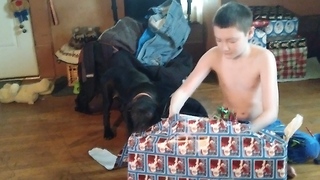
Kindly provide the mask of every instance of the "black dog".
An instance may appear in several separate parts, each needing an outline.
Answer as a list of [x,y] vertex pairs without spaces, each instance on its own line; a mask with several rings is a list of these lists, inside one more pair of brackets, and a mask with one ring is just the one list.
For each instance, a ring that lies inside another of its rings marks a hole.
[[104,133],[104,137],[109,140],[115,136],[110,125],[110,112],[112,103],[115,96],[119,99],[121,106],[120,111],[127,125],[127,132],[129,136],[134,132],[142,132],[148,129],[152,125],[161,120],[158,111],[158,103],[156,88],[146,75],[137,70],[131,63],[129,59],[116,58],[109,59],[109,67],[106,71],[101,79],[101,83],[103,99],[103,111]]
[[[151,126],[162,120],[160,118],[166,118],[168,114],[168,109],[171,94],[176,90],[176,87],[170,85],[170,79],[161,79],[154,82],[150,80],[151,75],[140,67],[142,66],[137,66],[137,60],[133,58],[126,53],[120,50],[121,51],[115,53],[111,58],[107,60],[106,72],[100,77],[101,81],[101,90],[103,97],[103,112],[104,132],[104,136],[107,140],[113,138],[115,135],[110,126],[110,111],[115,95],[119,101],[121,114],[127,126],[127,135],[129,136],[134,132],[142,132],[146,130]],[[181,109],[181,113],[186,114],[204,117],[209,117],[204,107],[196,100],[192,98],[189,98]]]
[[[182,74],[180,66],[184,66],[184,62],[179,62],[169,67],[159,66],[146,67],[130,53],[121,49],[117,50],[112,46],[94,41],[85,45],[86,49],[83,54],[82,64],[85,68],[78,68],[79,72],[81,90],[76,99],[76,111],[86,113],[103,113],[104,137],[111,140],[115,135],[110,126],[110,110],[115,108],[120,109],[122,116],[114,123],[113,128],[120,124],[123,119],[126,120],[128,136],[133,132],[140,132],[146,130],[152,125],[160,121],[162,117],[165,118],[168,116],[168,108],[171,94],[180,86],[179,80],[186,74],[184,69]],[[181,113],[190,114],[200,116],[207,116],[205,109],[197,100],[190,98],[181,110]],[[169,68],[174,66],[174,69]]]

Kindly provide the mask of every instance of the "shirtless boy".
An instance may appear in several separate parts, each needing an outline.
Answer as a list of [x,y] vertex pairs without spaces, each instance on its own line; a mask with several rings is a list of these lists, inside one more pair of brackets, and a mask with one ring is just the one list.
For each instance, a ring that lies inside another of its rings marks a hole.
[[[274,124],[278,126],[283,127],[277,119],[279,106],[279,99],[276,62],[274,55],[267,49],[249,43],[248,40],[253,36],[254,28],[252,25],[252,12],[247,6],[234,2],[230,2],[220,7],[213,19],[213,29],[214,35],[217,45],[206,52],[200,59],[194,69],[182,85],[176,90],[172,96],[169,109],[169,117],[179,113],[188,96],[189,98],[211,71],[215,71],[217,75],[219,83],[223,96],[223,106],[237,113],[237,119],[244,121],[250,121],[253,131],[255,132]],[[289,168],[288,175],[296,176],[293,168]]]

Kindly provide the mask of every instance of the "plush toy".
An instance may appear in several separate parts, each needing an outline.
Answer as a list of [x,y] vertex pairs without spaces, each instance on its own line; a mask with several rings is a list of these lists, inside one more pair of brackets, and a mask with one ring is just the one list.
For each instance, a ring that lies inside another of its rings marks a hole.
[[17,94],[20,88],[19,84],[15,83],[11,84],[12,83],[6,83],[0,90],[0,102],[3,103],[9,103],[14,102],[15,97]]
[[15,102],[22,103],[34,104],[34,102],[38,99],[39,95],[44,95],[51,94],[54,88],[54,84],[50,81],[47,79],[45,78],[40,81],[40,82],[29,84],[25,84],[20,86],[20,89],[14,99]]
[[23,22],[28,20],[28,15],[29,15],[28,11],[30,7],[30,5],[28,1],[26,0],[10,0],[9,8],[13,13],[14,17],[17,18],[20,24],[19,27],[22,31],[24,33],[28,32],[26,31],[28,30],[24,29],[24,25],[22,24]]
[[82,48],[86,42],[87,44],[88,42],[97,40],[101,33],[100,30],[100,28],[95,26],[93,27],[89,27],[85,26],[83,27],[76,27],[72,29],[72,36],[69,41],[69,46],[74,48],[77,49],[82,49]]
[[14,102],[23,103],[34,104],[34,103],[38,98],[39,94],[32,91],[32,88],[29,88],[30,85],[22,85],[19,91],[14,100],[16,101]]

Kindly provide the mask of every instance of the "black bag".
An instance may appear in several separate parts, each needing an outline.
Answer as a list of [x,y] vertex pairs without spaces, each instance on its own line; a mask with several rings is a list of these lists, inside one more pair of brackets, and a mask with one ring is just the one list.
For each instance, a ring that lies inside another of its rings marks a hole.
[[78,75],[80,87],[80,91],[75,100],[75,111],[81,112],[86,114],[90,114],[94,113],[89,104],[93,99],[101,94],[100,87],[100,78],[107,66],[107,61],[113,54],[113,47],[109,45],[102,44],[97,41],[86,43],[81,51],[78,66]]

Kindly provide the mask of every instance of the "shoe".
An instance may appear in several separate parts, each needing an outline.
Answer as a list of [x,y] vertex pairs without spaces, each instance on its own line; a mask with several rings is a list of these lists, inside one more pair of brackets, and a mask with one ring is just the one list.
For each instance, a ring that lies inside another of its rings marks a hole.
[[79,94],[80,92],[80,85],[79,81],[76,81],[73,88],[73,93],[75,94]]

